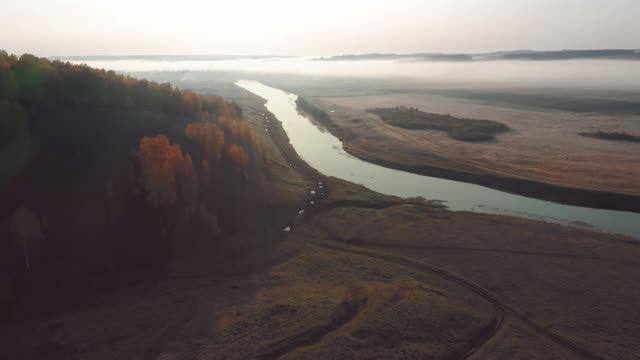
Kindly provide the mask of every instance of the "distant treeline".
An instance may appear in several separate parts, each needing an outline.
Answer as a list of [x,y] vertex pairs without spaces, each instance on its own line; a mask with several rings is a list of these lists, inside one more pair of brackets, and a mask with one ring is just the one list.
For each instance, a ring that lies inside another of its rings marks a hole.
[[284,58],[289,57],[282,55],[256,55],[252,56],[248,55],[114,55],[95,55],[93,56],[59,56],[51,57],[52,60],[73,61],[100,61],[105,60],[109,61],[114,60],[134,60],[157,61],[209,61],[228,60],[251,59]]
[[617,141],[632,142],[640,142],[640,136],[638,136],[623,132],[611,132],[598,131],[594,132],[579,132],[578,134],[582,136],[600,139]]
[[448,115],[429,113],[425,112],[413,107],[403,107],[381,108],[370,109],[367,111],[379,116],[386,122],[394,126],[410,129],[431,130],[438,130],[446,132],[449,136],[457,140],[474,142],[495,140],[495,135],[509,130],[508,126],[496,121],[459,118]]
[[369,54],[345,55],[340,55],[328,57],[324,57],[313,59],[320,61],[347,61],[370,60],[405,60],[428,61],[468,61],[473,60],[473,56],[468,54],[442,54],[424,53],[402,54],[397,54],[371,53]]
[[636,60],[640,60],[640,54],[637,50],[615,49],[605,49],[603,50],[574,50],[552,51],[536,51],[509,53],[502,54],[502,58],[506,59],[525,60],[560,60],[583,59],[615,59]]
[[462,54],[428,53],[410,53],[406,54],[384,53],[352,54],[317,58],[313,60],[328,61],[344,61],[367,60],[407,60],[430,61],[470,61],[475,60],[480,61],[485,60],[560,60],[583,59],[609,59],[632,60],[640,60],[640,50],[622,49],[604,49],[602,50],[573,50],[551,51],[535,51],[529,50],[507,51],[488,53]]
[[265,226],[274,215],[269,208],[270,194],[268,187],[269,168],[265,159],[261,138],[254,133],[237,105],[216,96],[207,98],[163,84],[134,79],[113,72],[25,55],[19,58],[0,51],[0,220],[0,310],[17,313],[69,303],[80,296],[130,279],[132,274],[151,271],[165,273],[177,260],[193,264],[199,261],[214,269],[253,245],[244,241],[252,231],[263,235]]

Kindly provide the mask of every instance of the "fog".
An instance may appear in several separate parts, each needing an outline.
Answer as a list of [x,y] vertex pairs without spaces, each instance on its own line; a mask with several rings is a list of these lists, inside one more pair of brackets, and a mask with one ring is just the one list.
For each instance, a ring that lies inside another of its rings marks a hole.
[[551,87],[571,89],[624,91],[640,91],[640,61],[602,60],[526,61],[506,61],[502,60],[488,61],[443,62],[431,61],[319,61],[308,58],[279,58],[220,60],[148,60],[144,59],[71,61],[77,63],[85,63],[90,66],[124,72],[186,71],[194,72],[207,71],[241,72],[248,76],[252,73],[318,76],[323,77],[388,78],[401,79],[409,84],[414,83],[430,84],[434,86],[453,87],[463,86],[480,87],[538,88]]

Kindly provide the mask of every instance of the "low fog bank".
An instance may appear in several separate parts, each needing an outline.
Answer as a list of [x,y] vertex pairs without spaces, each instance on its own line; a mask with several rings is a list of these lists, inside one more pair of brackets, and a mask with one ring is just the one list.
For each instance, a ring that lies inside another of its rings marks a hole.
[[238,72],[247,75],[290,75],[321,78],[344,78],[390,80],[402,82],[406,86],[419,86],[465,88],[486,88],[535,89],[548,88],[596,91],[640,92],[640,62],[619,60],[520,61],[436,62],[392,61],[381,60],[365,61],[314,61],[309,58],[280,58],[211,60],[192,60],[186,61],[135,59],[119,60],[73,60],[74,63],[85,63],[90,66],[124,72],[204,72],[208,71],[223,72]]

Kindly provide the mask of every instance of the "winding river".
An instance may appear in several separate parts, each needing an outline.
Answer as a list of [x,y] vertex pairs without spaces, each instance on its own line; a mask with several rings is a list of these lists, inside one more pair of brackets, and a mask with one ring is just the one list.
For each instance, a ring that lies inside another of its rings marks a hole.
[[259,82],[242,80],[235,83],[240,87],[266,100],[266,108],[278,118],[287,134],[293,147],[304,160],[323,174],[340,178],[363,185],[377,192],[402,197],[422,196],[427,199],[442,200],[453,211],[470,211],[524,217],[562,224],[590,227],[601,231],[623,234],[640,240],[640,214],[629,212],[605,210],[565,205],[512,194],[477,185],[409,173],[384,167],[363,161],[350,155],[344,151],[341,141],[327,131],[315,125],[307,118],[299,113],[295,102],[297,95],[267,86]]

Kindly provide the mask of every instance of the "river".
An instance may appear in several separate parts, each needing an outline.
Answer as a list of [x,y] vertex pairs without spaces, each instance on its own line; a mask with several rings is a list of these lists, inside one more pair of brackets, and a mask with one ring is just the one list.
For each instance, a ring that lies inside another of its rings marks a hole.
[[332,176],[363,185],[377,192],[402,197],[422,196],[427,199],[444,201],[450,210],[510,215],[569,225],[577,225],[611,233],[617,233],[640,239],[640,214],[629,212],[605,210],[565,205],[512,194],[477,185],[415,174],[387,168],[361,160],[346,153],[340,140],[324,129],[311,122],[308,118],[298,112],[296,104],[297,95],[286,92],[263,84],[259,82],[242,80],[235,83],[240,87],[266,100],[266,107],[282,124],[294,148],[307,163],[325,175]]

